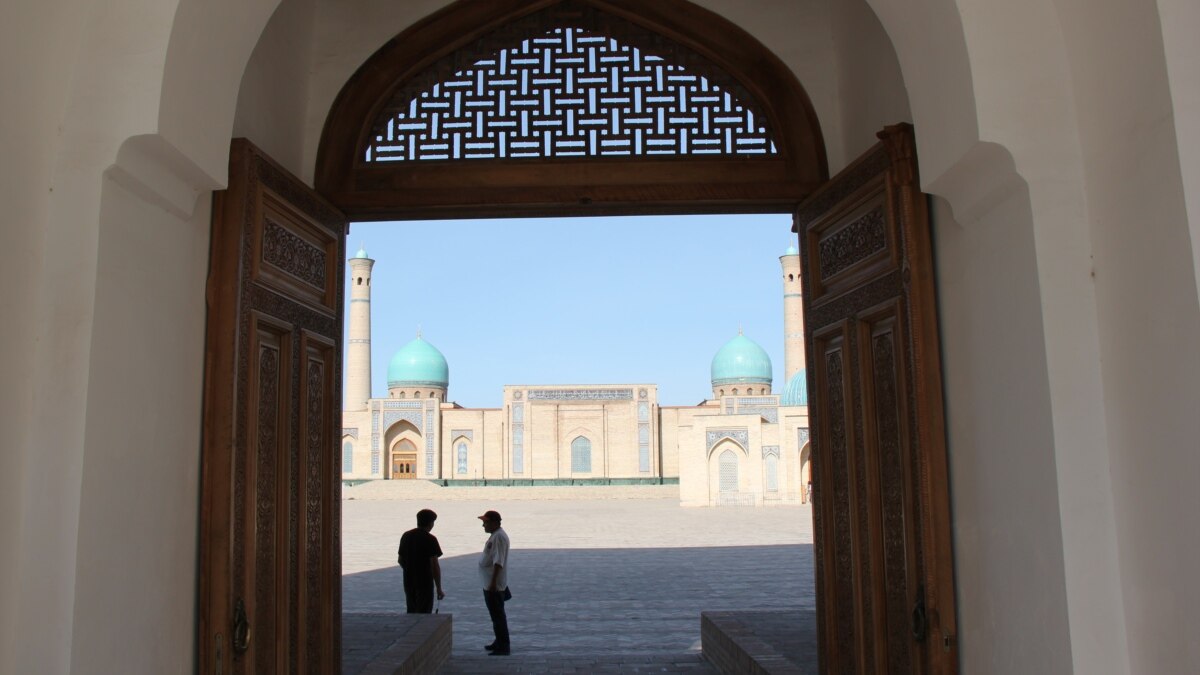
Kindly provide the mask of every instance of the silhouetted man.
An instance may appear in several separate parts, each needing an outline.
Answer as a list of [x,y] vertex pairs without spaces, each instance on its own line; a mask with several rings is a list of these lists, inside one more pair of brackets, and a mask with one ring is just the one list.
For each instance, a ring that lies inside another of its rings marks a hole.
[[479,561],[479,570],[485,602],[492,622],[495,639],[493,643],[485,646],[491,655],[510,655],[510,640],[504,602],[512,596],[508,591],[507,580],[507,560],[510,547],[509,537],[501,527],[501,516],[495,511],[489,510],[484,515],[477,517],[483,521],[483,529],[490,535]]
[[398,561],[403,570],[403,578],[407,609],[407,613],[431,613],[433,609],[434,586],[439,600],[445,597],[442,588],[441,573],[438,558],[443,555],[439,542],[431,533],[437,514],[431,510],[425,509],[417,512],[417,527],[404,533],[400,541],[398,553]]

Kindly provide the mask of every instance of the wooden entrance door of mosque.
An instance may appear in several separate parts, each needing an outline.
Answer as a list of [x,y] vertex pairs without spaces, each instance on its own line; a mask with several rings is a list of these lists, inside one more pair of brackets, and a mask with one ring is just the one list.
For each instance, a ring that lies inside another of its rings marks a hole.
[[346,220],[342,214],[249,143],[239,139],[231,145],[229,189],[215,194],[209,274],[202,454],[199,673],[337,673],[340,667],[340,464],[337,460],[341,402],[342,274]]
[[930,234],[925,197],[919,189],[912,127],[902,124],[879,133],[881,142],[802,203],[796,213],[796,227],[800,237],[805,290],[805,307],[813,444],[815,552],[819,637],[824,673],[953,673],[957,671],[956,625],[941,381]]
[[393,449],[390,475],[391,479],[416,479],[416,468],[417,454],[415,445],[409,439],[404,439]]
[[394,453],[393,457],[391,478],[404,480],[411,479],[415,479],[416,475],[415,469],[416,459],[415,453]]
[[[457,0],[388,41],[351,76],[331,107],[317,154],[315,185],[337,208],[331,207],[247,144],[234,144],[229,189],[215,201],[205,393],[200,630],[200,672],[337,672],[340,628],[339,491],[335,420],[340,393],[341,285],[345,213],[364,220],[516,215],[601,215],[789,210],[795,208],[803,259],[812,428],[816,573],[822,673],[955,673],[957,648],[939,358],[927,213],[918,185],[911,128],[888,128],[877,147],[829,181],[820,124],[803,88],[785,63],[737,25],[686,0]],[[592,98],[550,92],[524,100],[553,124],[582,117],[613,129],[607,142],[581,123],[571,139],[506,118],[488,126],[470,101],[495,98],[502,110],[518,61],[522,68],[589,69],[584,81],[615,90]],[[590,109],[615,96],[688,105],[688,116],[664,111],[621,126],[621,111]],[[431,90],[458,100],[461,85],[475,87],[451,127],[432,118],[456,102],[420,103]],[[681,78],[703,84],[703,96],[662,89]],[[608,50],[621,54],[580,59],[562,49]],[[504,59],[515,50],[539,50],[540,58]],[[447,137],[429,140],[416,126]],[[658,119],[652,133],[640,125]]]

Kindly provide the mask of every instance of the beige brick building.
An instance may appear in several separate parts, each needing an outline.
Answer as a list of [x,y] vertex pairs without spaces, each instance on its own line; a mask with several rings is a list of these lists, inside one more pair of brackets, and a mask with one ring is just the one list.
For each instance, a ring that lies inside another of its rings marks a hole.
[[[772,392],[772,364],[764,349],[740,333],[718,350],[711,364],[713,392],[697,406],[659,406],[657,386],[650,383],[505,385],[502,408],[469,408],[447,399],[450,368],[443,354],[420,336],[398,350],[388,366],[388,397],[370,398],[370,281],[374,261],[361,249],[350,261],[350,308],[346,368],[348,374],[342,436],[343,479],[423,479],[447,485],[541,485],[678,483],[683,505],[755,505],[802,502],[810,476],[807,401],[800,311],[786,312],[785,334],[786,388],[782,395]],[[785,308],[800,303],[799,256],[792,248],[781,259]]]

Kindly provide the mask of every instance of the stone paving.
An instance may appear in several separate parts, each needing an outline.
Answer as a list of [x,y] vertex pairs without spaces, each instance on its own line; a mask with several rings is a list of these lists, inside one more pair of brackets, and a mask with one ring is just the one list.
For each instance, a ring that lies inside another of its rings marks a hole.
[[[453,651],[444,673],[571,672],[714,672],[699,654],[700,611],[773,610],[812,610],[814,606],[811,512],[807,505],[760,508],[682,508],[676,498],[559,500],[527,499],[472,500],[457,491],[452,500],[429,495],[416,499],[347,500],[343,502],[343,592],[345,673],[361,672],[359,664],[394,641],[403,602],[401,575],[394,556],[399,534],[413,526],[416,511],[427,506],[440,514],[434,530],[445,552],[442,563],[446,599],[440,603],[440,612],[453,614]],[[514,645],[512,657],[487,657],[481,646],[493,639],[476,571],[477,555],[487,537],[476,516],[493,507],[501,513],[513,544],[508,581],[515,597],[507,606]]]

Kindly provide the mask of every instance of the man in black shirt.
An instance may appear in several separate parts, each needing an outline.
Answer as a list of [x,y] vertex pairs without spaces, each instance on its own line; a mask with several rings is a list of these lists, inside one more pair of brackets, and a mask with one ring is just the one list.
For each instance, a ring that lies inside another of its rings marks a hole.
[[404,571],[404,586],[407,608],[407,613],[431,613],[433,609],[434,587],[439,600],[445,597],[442,588],[440,566],[438,560],[443,554],[438,541],[431,533],[437,514],[431,510],[423,509],[417,513],[417,527],[404,533],[400,541],[397,560]]

